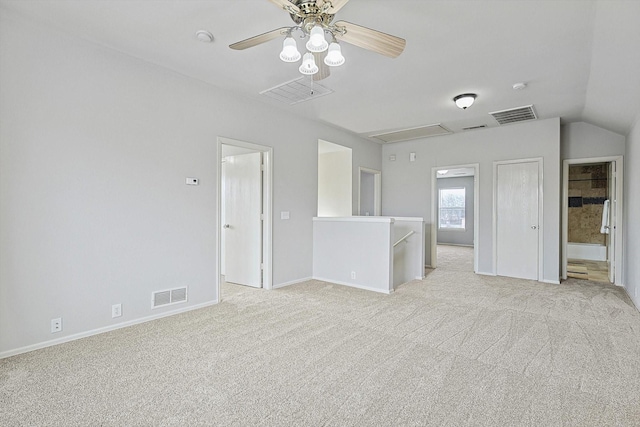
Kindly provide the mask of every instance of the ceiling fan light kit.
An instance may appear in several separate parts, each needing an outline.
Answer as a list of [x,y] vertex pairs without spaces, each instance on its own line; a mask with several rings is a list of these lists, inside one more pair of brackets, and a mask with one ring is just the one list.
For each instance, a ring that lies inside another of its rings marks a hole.
[[474,102],[477,96],[476,94],[468,93],[464,94],[462,94],[457,96],[453,98],[453,100],[458,107],[462,109],[466,109],[471,106]]
[[[289,13],[296,25],[291,27],[284,27],[243,40],[230,45],[232,49],[243,50],[269,41],[284,35],[283,47],[280,53],[280,59],[285,62],[297,62],[301,57],[292,34],[295,30],[302,32],[302,38],[309,38],[305,45],[308,52],[302,56],[303,61],[299,69],[303,75],[314,75],[314,80],[320,80],[328,76],[330,67],[336,67],[342,65],[345,61],[339,42],[344,42],[393,58],[399,56],[404,50],[406,43],[404,39],[345,21],[332,22],[335,15],[349,0],[268,0]],[[330,44],[325,37],[325,33],[330,35]]]
[[320,25],[316,24],[312,29],[309,36],[309,40],[306,45],[307,50],[311,52],[323,52],[327,50],[328,44],[324,36],[324,29]]
[[280,59],[285,62],[296,62],[301,59],[301,55],[297,48],[297,45],[295,41],[292,36],[287,36],[283,43],[283,48],[280,54]]
[[329,66],[339,66],[345,63],[345,59],[341,52],[341,46],[336,42],[332,42],[328,48],[328,52],[324,60],[324,63]]
[[316,74],[319,70],[314,58],[313,53],[308,52],[304,55],[302,64],[299,68],[299,71],[303,74],[307,75],[311,75]]

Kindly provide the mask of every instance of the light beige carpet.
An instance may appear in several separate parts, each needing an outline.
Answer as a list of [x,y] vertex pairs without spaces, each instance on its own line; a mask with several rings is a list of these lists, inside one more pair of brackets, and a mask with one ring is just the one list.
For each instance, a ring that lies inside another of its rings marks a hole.
[[215,306],[25,354],[0,361],[0,426],[365,426],[431,425],[436,426],[636,426],[640,424],[640,315],[620,288],[578,280],[556,285],[478,275],[441,268],[431,272],[425,280],[406,283],[390,296],[314,281],[270,291],[227,285],[221,303]]

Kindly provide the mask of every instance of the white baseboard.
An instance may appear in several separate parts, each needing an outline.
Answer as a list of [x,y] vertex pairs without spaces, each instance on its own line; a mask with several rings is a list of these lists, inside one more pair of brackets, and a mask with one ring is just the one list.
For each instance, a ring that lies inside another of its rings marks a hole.
[[486,272],[479,271],[475,273],[479,275],[490,276],[494,276],[495,278],[496,274],[495,273],[487,272]]
[[272,289],[276,289],[301,283],[314,279],[312,277],[308,277],[306,278],[298,279],[291,281],[274,285],[273,284]]
[[355,284],[351,283],[338,281],[319,277],[313,277],[314,280],[317,280],[330,283],[346,286],[366,290],[385,294],[389,294],[393,292],[393,290],[389,291],[390,290],[383,290],[376,288],[371,287],[364,285]]
[[6,351],[0,353],[0,359],[1,359],[36,350],[64,343],[91,336],[143,323],[202,308],[217,304],[217,300],[207,302],[174,310],[169,311],[124,322],[95,329],[74,334],[56,339],[46,341]]
[[549,284],[558,284],[558,285],[560,284],[560,280],[540,280],[541,282]]

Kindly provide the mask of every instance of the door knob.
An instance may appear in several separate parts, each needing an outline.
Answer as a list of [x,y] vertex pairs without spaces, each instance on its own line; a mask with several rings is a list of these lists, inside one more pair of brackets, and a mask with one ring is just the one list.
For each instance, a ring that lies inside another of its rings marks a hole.
[[230,224],[224,224],[223,228],[227,229],[230,228]]
[[537,226],[536,225],[532,225],[531,228],[531,229],[535,229],[533,230],[537,229]]

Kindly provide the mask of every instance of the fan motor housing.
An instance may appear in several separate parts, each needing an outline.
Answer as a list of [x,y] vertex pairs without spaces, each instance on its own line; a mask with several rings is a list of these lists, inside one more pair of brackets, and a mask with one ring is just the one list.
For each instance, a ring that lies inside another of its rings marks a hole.
[[290,14],[291,18],[296,24],[300,25],[304,32],[308,34],[315,25],[319,24],[325,28],[329,26],[334,17],[334,14],[322,13],[315,0],[296,0],[292,2],[300,9],[300,15],[294,14]]

